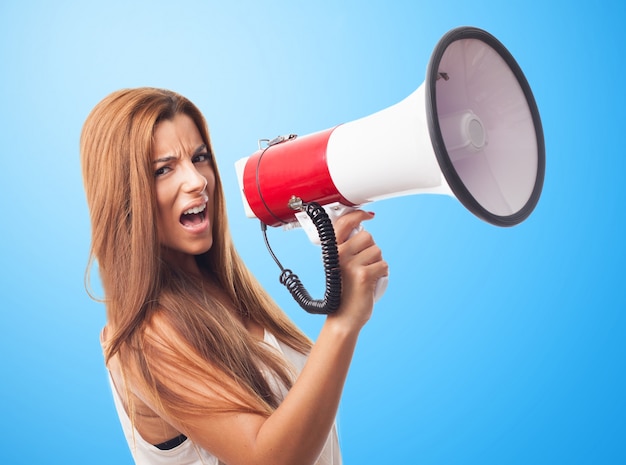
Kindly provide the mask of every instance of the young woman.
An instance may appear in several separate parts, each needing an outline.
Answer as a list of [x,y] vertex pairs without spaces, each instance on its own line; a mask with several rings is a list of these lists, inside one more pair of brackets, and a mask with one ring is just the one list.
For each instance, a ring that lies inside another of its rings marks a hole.
[[354,227],[373,216],[361,210],[343,216],[335,224],[342,276],[342,303],[337,312],[327,317],[315,344],[299,331],[258,284],[237,255],[229,233],[222,188],[205,121],[199,110],[185,97],[167,90],[142,88],[117,91],[103,99],[92,111],[84,124],[80,145],[83,176],[92,229],[91,261],[97,261],[108,319],[101,338],[116,407],[136,464],[340,464],[341,460],[334,423],[344,383],[361,328],[371,316],[375,283],[387,273],[387,265],[371,236],[365,230],[351,236]]

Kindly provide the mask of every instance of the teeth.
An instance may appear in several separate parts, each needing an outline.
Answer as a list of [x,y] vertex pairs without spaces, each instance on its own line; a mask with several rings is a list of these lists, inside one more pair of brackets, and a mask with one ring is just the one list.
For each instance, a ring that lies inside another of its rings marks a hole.
[[192,208],[191,208],[186,211],[182,213],[185,215],[192,214],[196,214],[200,213],[204,211],[206,207],[206,204],[205,204]]

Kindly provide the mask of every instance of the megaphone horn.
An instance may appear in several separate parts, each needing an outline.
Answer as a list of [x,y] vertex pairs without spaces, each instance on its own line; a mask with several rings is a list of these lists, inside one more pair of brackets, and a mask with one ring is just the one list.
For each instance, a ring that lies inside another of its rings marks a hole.
[[271,141],[252,155],[236,163],[238,177],[247,216],[259,218],[263,224],[270,226],[293,223],[296,219],[293,203],[294,198],[305,203],[333,204],[353,207],[383,199],[425,193],[450,195],[456,198],[471,212],[483,220],[498,226],[513,226],[523,221],[532,213],[541,195],[545,169],[545,151],[542,126],[536,103],[529,85],[517,62],[500,41],[486,31],[471,27],[460,27],[450,31],[439,40],[429,61],[425,81],[404,100],[369,116],[303,137],[291,135]]

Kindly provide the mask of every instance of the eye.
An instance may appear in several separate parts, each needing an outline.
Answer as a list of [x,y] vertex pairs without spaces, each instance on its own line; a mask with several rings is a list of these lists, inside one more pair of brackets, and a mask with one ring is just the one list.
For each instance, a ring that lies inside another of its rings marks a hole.
[[155,170],[154,174],[155,178],[158,177],[159,177],[167,173],[171,170],[171,168],[167,166],[163,166]]
[[191,161],[194,163],[198,163],[207,162],[211,160],[211,156],[208,152],[204,152],[204,153],[195,154]]

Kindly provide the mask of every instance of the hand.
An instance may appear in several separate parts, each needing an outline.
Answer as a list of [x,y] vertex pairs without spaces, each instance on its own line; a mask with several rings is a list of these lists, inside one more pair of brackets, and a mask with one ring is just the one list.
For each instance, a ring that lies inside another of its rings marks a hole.
[[383,259],[381,250],[376,244],[371,234],[360,227],[361,222],[372,219],[375,215],[361,210],[355,210],[340,217],[334,223],[335,233],[337,240],[342,278],[342,298],[340,307],[331,317],[338,322],[345,324],[351,329],[360,330],[371,316],[374,302],[374,291],[379,278],[388,275],[388,265]]

